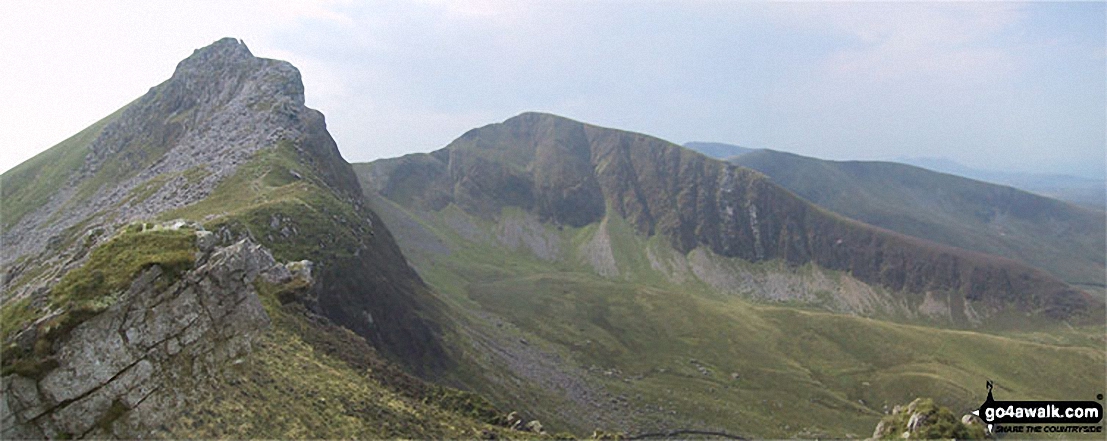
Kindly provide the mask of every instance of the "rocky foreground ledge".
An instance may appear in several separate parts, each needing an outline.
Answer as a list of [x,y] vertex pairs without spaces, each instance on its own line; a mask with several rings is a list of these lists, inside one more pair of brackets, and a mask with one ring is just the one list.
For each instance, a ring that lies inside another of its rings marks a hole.
[[14,369],[5,369],[0,396],[0,439],[89,437],[138,438],[171,417],[188,401],[189,392],[218,377],[223,369],[250,352],[252,343],[270,327],[270,320],[262,306],[255,284],[259,280],[275,284],[311,282],[310,262],[277,263],[269,251],[247,238],[226,246],[217,246],[218,239],[209,231],[185,229],[184,233],[193,234],[197,251],[194,267],[171,279],[163,267],[155,264],[140,272],[125,291],[112,294],[109,307],[84,320],[63,335],[43,340],[44,325],[52,316],[42,317],[6,344],[37,358]]

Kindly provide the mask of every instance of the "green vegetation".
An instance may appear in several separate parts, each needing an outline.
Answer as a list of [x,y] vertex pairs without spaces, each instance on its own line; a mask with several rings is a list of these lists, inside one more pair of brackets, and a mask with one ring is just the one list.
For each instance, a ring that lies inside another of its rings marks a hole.
[[[50,366],[53,343],[81,323],[110,307],[142,271],[154,266],[160,268],[161,274],[155,281],[160,287],[168,287],[193,266],[196,252],[195,237],[192,230],[186,229],[177,230],[157,228],[151,224],[128,225],[121,233],[93,251],[84,265],[68,272],[48,292],[48,309],[59,312],[38,325],[36,341],[30,351],[15,344],[4,347],[3,372],[17,372],[30,377],[36,377]],[[8,342],[13,334],[25,328],[45,313],[30,306],[30,299],[26,298],[6,303],[1,310],[3,321],[3,332],[0,341]]]
[[169,286],[194,264],[196,249],[194,232],[189,229],[162,229],[150,224],[129,225],[123,233],[94,250],[86,264],[67,273],[51,290],[50,299],[54,308],[87,309],[99,312],[114,302],[115,296],[125,290],[140,272],[155,265],[164,273],[157,281],[164,286]]
[[89,144],[99,135],[105,126],[116,119],[126,108],[126,106],[73,136],[0,175],[0,197],[4,201],[0,206],[0,228],[7,230],[27,214],[46,203],[84,163]]
[[[360,170],[366,187],[416,213],[442,210],[450,204],[486,221],[507,210],[501,229],[508,242],[523,240],[546,260],[565,249],[541,244],[550,238],[534,225],[534,217],[559,228],[621,222],[633,228],[604,228],[605,233],[629,232],[647,238],[659,236],[681,255],[670,257],[671,250],[661,250],[669,261],[695,260],[709,267],[709,277],[694,276],[726,293],[748,285],[743,274],[724,274],[728,265],[715,265],[716,257],[738,258],[750,261],[780,260],[790,268],[811,264],[848,275],[842,283],[864,283],[885,292],[874,295],[867,292],[839,301],[826,286],[801,289],[801,297],[821,296],[829,308],[887,318],[886,312],[970,328],[1009,311],[1030,312],[1033,316],[1078,323],[1102,321],[1101,303],[1043,272],[1014,261],[955,248],[875,228],[815,206],[770,181],[766,175],[751,169],[730,166],[665,141],[638,134],[592,126],[551,115],[529,113],[471,131],[440,151],[369,164]],[[586,261],[604,275],[620,274],[616,266],[657,266],[656,256],[639,252],[619,253],[617,241],[603,234],[583,237],[587,243],[573,243]],[[755,297],[789,299],[793,286],[776,285],[755,293]],[[1036,212],[1029,203],[1009,209],[1012,217]],[[623,278],[639,280],[651,271],[620,273]],[[533,216],[519,220],[509,212],[512,208]],[[871,314],[872,297],[877,297],[877,314]],[[760,286],[774,285],[759,277]],[[987,200],[975,205],[988,210]],[[702,251],[712,253],[705,260]]]
[[816,204],[848,217],[905,234],[958,247],[1006,257],[1041,268],[1070,283],[1098,287],[1094,292],[1103,292],[1106,238],[1104,214],[1007,187],[980,182],[901,164],[876,162],[845,162],[829,161],[769,150],[756,150],[731,159],[733,163],[755,169],[770,176],[772,181]]
[[5,304],[0,310],[0,332],[2,332],[2,337],[0,341],[7,341],[8,337],[19,331],[27,324],[38,318],[41,312],[31,306],[30,298],[25,297]]
[[[245,360],[235,365],[210,388],[198,388],[200,403],[167,428],[174,437],[193,437],[460,438],[521,436],[502,426],[504,414],[483,398],[467,392],[426,383],[385,361],[363,338],[307,311],[299,301],[308,295],[306,282],[298,279],[279,287],[258,282],[263,303],[274,325]],[[280,260],[311,259],[322,267],[341,271],[360,260],[356,256],[373,237],[358,209],[346,202],[308,168],[293,143],[286,141],[260,152],[201,202],[162,215],[163,220],[183,218],[204,222],[211,230],[229,229],[234,235],[247,235],[268,246]],[[156,229],[150,223],[130,226],[115,237],[91,251],[85,264],[62,277],[48,294],[48,307],[64,311],[42,324],[33,350],[10,345],[4,356],[4,372],[38,378],[57,365],[51,355],[54,340],[112,304],[142,270],[157,264],[164,273],[156,282],[166,286],[194,264],[196,250],[193,231]],[[2,310],[5,340],[43,314],[26,299],[7,303]],[[174,176],[163,176],[135,189],[129,197],[137,199],[147,198]],[[123,413],[114,406],[98,423],[106,427]],[[184,173],[187,180],[203,179],[207,171],[198,168]],[[377,275],[357,268],[353,271],[369,277]]]
[[[337,198],[316,175],[305,170],[292,143],[286,139],[273,148],[259,150],[249,162],[241,166],[235,174],[221,182],[209,197],[194,204],[162,213],[158,218],[165,220],[181,218],[205,222],[208,229],[215,230],[224,227],[251,235],[271,249],[275,257],[282,260],[312,259],[352,256],[361,240],[350,228],[337,228],[335,224],[356,225],[359,219],[351,207]],[[274,219],[285,219],[286,223],[274,223]],[[288,240],[293,234],[296,240]]]
[[[353,174],[338,155],[317,111],[302,111],[292,130],[298,137],[262,148],[203,200],[159,215],[154,221],[184,218],[203,224],[218,242],[248,237],[270,249],[280,261],[312,259],[316,284],[309,289],[303,280],[277,287],[257,284],[273,327],[257,341],[256,351],[230,363],[218,376],[201,375],[192,364],[182,370],[195,373],[142,384],[184,397],[195,393],[201,402],[161,429],[174,437],[501,438],[521,435],[501,426],[504,414],[478,395],[423,382],[391,364],[396,361],[418,370],[425,365],[450,362],[435,348],[438,332],[448,332],[448,324],[430,327],[437,311],[427,292],[383,229],[374,232],[375,215],[362,207]],[[112,223],[123,204],[146,201],[169,185],[200,183],[211,175],[205,166],[151,178],[102,211],[102,219],[70,219],[76,224],[51,239],[43,256],[29,256],[18,262],[19,283],[46,283],[50,291],[22,289],[19,299],[3,299],[4,375],[15,373],[38,379],[59,365],[54,352],[70,330],[114,305],[139,275],[157,274],[151,283],[164,289],[194,265],[198,254],[193,230],[156,230],[145,224],[126,229],[108,241],[96,240],[103,231],[96,222]],[[100,192],[150,169],[180,137],[212,115],[196,115],[191,87],[158,87],[128,108],[126,128],[103,130],[119,113],[3,176],[2,228],[7,229],[47,202],[67,183],[76,185],[61,194],[67,204],[43,224],[61,219]],[[93,405],[107,412],[92,416],[100,429],[118,428],[117,420],[136,416],[119,401]],[[95,168],[82,167],[97,136],[111,149],[95,152]],[[222,70],[215,76],[231,81],[252,78],[248,73]],[[51,403],[59,413],[42,417],[64,420],[67,403]],[[178,362],[173,358],[149,357],[152,364]],[[58,271],[75,262],[81,265],[58,277]],[[298,81],[298,76],[281,75],[272,81]],[[358,332],[337,326],[318,312]],[[258,109],[273,107],[263,99]],[[282,89],[296,92],[296,83]],[[242,63],[245,70],[259,63]],[[283,108],[282,114],[301,109]]]
[[[1086,304],[1063,283],[1022,265],[876,229],[809,204],[752,169],[733,168],[649,136],[590,126],[550,115],[526,114],[467,133],[441,151],[354,166],[372,202],[423,279],[436,290],[458,324],[454,346],[479,349],[455,373],[461,381],[513,407],[535,413],[551,427],[585,433],[597,427],[625,431],[682,427],[724,430],[748,437],[867,437],[889,406],[932,395],[962,413],[980,404],[986,379],[995,380],[1021,399],[1063,399],[1103,388],[1107,355],[1091,336],[1105,331],[1096,301]],[[893,215],[906,203],[925,214],[962,210],[967,235],[1036,237],[1027,226],[1051,225],[1049,200],[969,188],[971,196],[958,199],[928,185],[884,184],[897,173],[863,174],[871,183],[816,182],[810,188],[853,202],[856,195],[882,197]],[[1093,230],[1075,221],[1077,231],[1099,230],[1077,245],[1080,264],[1102,273],[1102,219]],[[1073,330],[1054,317],[1070,317],[1080,327]],[[925,194],[883,194],[907,187]],[[810,169],[801,174],[820,178],[825,170]],[[1064,251],[1063,239],[1045,244]],[[974,332],[944,329],[951,324]],[[607,209],[593,211],[598,199]],[[868,318],[829,312],[848,311]]]
[[170,179],[170,175],[163,174],[155,177],[133,188],[125,199],[120,203],[129,202],[132,204],[138,204],[148,199],[159,190],[164,187],[165,183]]
[[[1004,386],[1005,395],[1028,399],[1072,399],[1107,386],[1102,375],[1107,359],[1102,349],[1102,325],[1071,329],[1039,323],[1019,331],[956,331],[838,314],[787,304],[751,302],[748,298],[721,295],[693,277],[678,284],[656,270],[645,256],[647,248],[657,255],[668,249],[664,240],[638,237],[627,222],[616,217],[581,228],[537,226],[559,249],[554,261],[540,258],[526,246],[508,247],[496,237],[507,225],[520,223],[526,213],[507,208],[495,222],[478,219],[452,205],[439,212],[415,212],[384,199],[374,199],[374,209],[383,216],[413,264],[471,332],[507,335],[563,357],[567,364],[587,369],[588,377],[613,396],[631,397],[632,409],[611,409],[637,428],[662,423],[667,427],[721,428],[746,437],[835,437],[868,436],[889,407],[923,396],[939,397],[952,406],[957,417],[980,405],[986,393],[984,382],[989,378]],[[466,383],[504,403],[536,413],[546,425],[586,435],[593,429],[544,410],[559,391],[541,391],[536,384],[515,385],[531,392],[508,394],[502,391],[512,375],[496,364],[472,360],[482,368],[460,373]],[[580,258],[579,250],[605,228],[620,276],[602,277]],[[770,262],[752,264],[735,261],[731,264],[748,271],[788,272],[787,267]],[[500,317],[517,332],[488,324]],[[626,431],[626,427],[602,427],[606,430]],[[801,266],[792,272],[814,271]]]
[[[310,290],[302,279],[278,286],[256,282],[272,325],[249,354],[231,364],[208,388],[197,388],[198,402],[165,427],[167,437],[336,438],[466,438],[520,435],[500,427],[505,414],[479,395],[422,382],[391,363],[395,361],[496,398],[497,404],[541,419],[549,428],[585,434],[597,429],[583,413],[599,413],[620,425],[600,429],[634,433],[637,429],[665,427],[716,428],[751,437],[851,437],[868,435],[889,406],[921,396],[939,397],[955,411],[922,405],[938,421],[931,435],[960,435],[955,416],[980,404],[986,378],[1017,399],[1073,399],[1104,387],[1103,325],[1066,329],[1051,325],[992,333],[957,331],[830,313],[809,305],[758,302],[712,288],[689,268],[679,278],[663,270],[665,256],[689,257],[661,235],[646,237],[638,233],[653,214],[663,219],[649,228],[672,226],[684,213],[642,211],[629,220],[615,215],[578,227],[540,223],[536,215],[515,207],[473,215],[452,204],[438,211],[374,200],[419,273],[438,293],[428,293],[409,272],[384,231],[368,225],[376,217],[349,199],[355,192],[342,188],[328,166],[315,146],[285,140],[260,150],[202,201],[159,214],[161,220],[183,218],[202,223],[221,237],[253,237],[282,261],[313,260],[320,283]],[[57,364],[50,355],[57,338],[114,303],[135,277],[154,265],[163,272],[156,282],[165,288],[196,263],[193,231],[152,229],[144,224],[132,226],[91,252],[84,265],[66,274],[52,287],[41,309],[27,298],[6,302],[0,313],[4,343],[49,310],[60,312],[40,324],[32,349],[11,344],[4,350],[4,372],[37,378]],[[2,226],[7,228],[48,199],[62,179],[77,168],[104,121],[4,175]],[[74,203],[156,161],[166,147],[151,148],[140,139],[128,145],[78,188]],[[503,163],[489,173],[499,178],[526,173],[532,154],[505,141],[475,152],[470,160]],[[752,263],[710,255],[721,267],[790,278],[842,277],[809,264],[792,267],[778,261]],[[132,202],[149,198],[173,178],[195,183],[209,175],[199,167],[150,180],[127,195]],[[538,380],[567,373],[600,392],[561,389]],[[546,143],[541,166],[557,169],[562,137]],[[60,247],[74,245],[88,226],[80,222],[63,235]],[[99,423],[107,428],[126,410],[115,402]],[[673,187],[660,190],[686,202],[700,197]],[[579,176],[566,171],[545,183],[565,184]],[[561,366],[527,363],[535,352]],[[672,162],[687,164],[692,152],[676,151]],[[513,197],[524,190],[508,185],[494,190]],[[599,167],[619,167],[614,154],[606,156]],[[698,229],[713,225],[686,225],[694,246]],[[315,314],[319,310],[341,322],[345,329]],[[816,294],[825,302],[837,294],[825,289]],[[435,347],[439,339],[452,345],[446,353]],[[466,137],[458,141],[459,148],[480,141]],[[595,269],[609,263],[606,278]],[[158,127],[169,137],[174,127]],[[32,268],[20,280],[36,277]]]
[[[909,439],[985,439],[986,435],[983,423],[967,426],[947,407],[937,405],[931,398],[919,398],[909,404],[906,408],[885,417],[881,420],[881,439],[902,439],[902,433],[909,433]],[[915,418],[915,426],[912,431],[911,424],[911,418]]]
[[183,171],[183,175],[189,185],[196,184],[211,174],[205,165],[199,165]]
[[[675,410],[685,418],[757,436],[786,437],[803,435],[802,431],[835,437],[862,434],[873,426],[881,406],[906,400],[921,394],[940,396],[966,410],[980,403],[982,379],[999,378],[1017,396],[1079,396],[1102,386],[1103,352],[1088,348],[1050,347],[999,337],[901,325],[854,317],[780,307],[749,305],[742,301],[712,301],[692,293],[598,280],[588,276],[546,274],[469,286],[469,296],[534,337],[568,351],[579,365],[619,369],[628,377],[643,377],[628,384],[608,384],[625,395],[643,397],[643,401]],[[734,415],[740,415],[741,423],[732,427]]]
[[[258,282],[257,286],[274,325],[252,352],[209,387],[197,387],[199,403],[166,428],[174,437],[472,438],[485,436],[510,437],[521,435],[502,426],[504,414],[482,397],[455,389],[429,384],[397,368],[360,336],[308,311],[300,302],[319,293],[307,291],[307,283],[298,279],[279,287]],[[373,234],[362,213],[306,166],[303,150],[285,140],[273,148],[261,150],[203,201],[161,215],[162,220],[183,218],[203,222],[211,231],[230,230],[232,236],[249,236],[268,247],[281,261],[312,259],[324,271],[333,271],[367,287],[358,277],[376,277],[380,274],[362,270],[357,253],[366,253]],[[15,373],[37,379],[58,365],[51,354],[55,341],[77,325],[110,306],[142,270],[156,265],[164,272],[155,282],[165,287],[194,265],[196,251],[194,231],[158,229],[146,223],[133,225],[90,252],[87,261],[58,280],[47,295],[47,308],[33,309],[28,298],[8,303],[2,309],[5,342],[48,309],[63,311],[40,325],[33,349],[10,344],[4,354],[4,374]],[[128,197],[139,200],[148,197],[175,176],[167,174],[135,189]],[[115,405],[97,424],[108,427],[125,412]],[[86,225],[78,224],[62,247],[76,246]],[[198,167],[183,174],[190,181],[203,179],[207,171]],[[323,272],[319,272],[316,280],[335,280]],[[383,298],[381,291],[372,289],[375,299]],[[388,265],[404,265],[401,257]]]
[[[338,158],[325,156],[327,145],[313,145],[310,138],[305,141],[282,140],[272,147],[260,150],[233,174],[220,182],[208,197],[196,203],[159,214],[163,220],[182,218],[203,223],[206,229],[233,237],[248,237],[268,248],[279,261],[310,260],[315,263],[320,287],[311,297],[324,314],[369,339],[387,354],[405,362],[412,370],[437,369],[450,362],[441,349],[435,325],[428,324],[438,312],[430,295],[387,236],[378,241],[372,223],[376,216],[353,202],[354,193],[359,191],[353,175]],[[366,323],[365,315],[375,317],[375,323]]]
[[179,176],[183,176],[187,185],[194,185],[198,183],[210,174],[206,167],[201,165],[193,167],[183,172],[175,173],[167,173],[156,176],[141,184],[132,189],[126,198],[120,202],[120,204],[127,203],[134,205],[140,204],[148,199],[165,186],[170,181]]
[[471,394],[422,382],[384,361],[366,341],[349,331],[309,315],[299,303],[282,303],[282,294],[304,288],[294,281],[287,287],[257,282],[262,302],[274,325],[255,346],[253,352],[229,368],[224,380],[205,391],[199,402],[168,426],[168,435],[177,438],[261,438],[282,439],[297,438],[350,439],[414,438],[425,439],[495,437],[508,438],[522,436],[496,424],[501,414],[482,399]]

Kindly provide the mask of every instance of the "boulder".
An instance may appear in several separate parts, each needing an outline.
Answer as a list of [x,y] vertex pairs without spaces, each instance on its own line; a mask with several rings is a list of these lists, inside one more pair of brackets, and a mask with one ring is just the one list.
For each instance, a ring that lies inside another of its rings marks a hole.
[[524,426],[524,430],[534,433],[545,433],[542,424],[537,420],[533,420],[529,422]]
[[[287,269],[264,248],[246,239],[228,246],[211,248],[196,262],[202,262],[168,287],[158,283],[164,275],[156,264],[140,274],[112,306],[85,320],[54,342],[54,360],[36,380],[16,373],[3,377],[0,404],[0,438],[141,437],[187,404],[190,393],[210,380],[216,380],[224,368],[249,352],[256,339],[271,325],[252,282],[263,274]],[[310,263],[297,266],[297,273],[309,276]],[[197,235],[198,243],[209,235]]]

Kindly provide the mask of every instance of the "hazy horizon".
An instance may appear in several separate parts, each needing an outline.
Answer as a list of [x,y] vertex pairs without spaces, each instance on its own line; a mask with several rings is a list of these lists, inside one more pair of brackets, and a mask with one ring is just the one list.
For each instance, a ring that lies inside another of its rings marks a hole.
[[784,151],[827,159],[890,160],[906,157],[944,158],[977,169],[1104,177],[1107,104],[1105,5],[1101,3],[884,3],[578,2],[318,2],[274,5],[262,2],[200,2],[170,5],[125,1],[98,3],[7,2],[0,24],[6,43],[0,50],[6,129],[0,133],[3,172],[63,140],[168,79],[177,63],[197,49],[225,36],[241,38],[256,56],[288,60],[302,71],[308,105],[322,111],[345,159],[357,162],[439,149],[466,131],[529,111],[549,112],[593,124],[645,133],[677,143],[705,141]]

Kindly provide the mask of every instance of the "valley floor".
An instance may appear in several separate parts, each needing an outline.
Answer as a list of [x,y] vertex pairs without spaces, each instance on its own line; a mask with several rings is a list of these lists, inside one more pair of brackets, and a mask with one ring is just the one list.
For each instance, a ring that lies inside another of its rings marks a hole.
[[[1073,328],[1030,323],[1022,330],[961,330],[829,312],[817,304],[722,294],[701,282],[673,283],[650,269],[649,259],[625,259],[626,249],[648,247],[648,243],[631,244],[616,231],[610,235],[621,276],[603,276],[581,260],[566,259],[595,232],[525,225],[514,230],[537,232],[514,242],[504,240],[507,222],[491,224],[453,212],[412,214],[383,200],[375,203],[422,277],[437,291],[457,321],[458,334],[449,337],[467,363],[453,373],[453,381],[471,388],[499,403],[521,409],[557,429],[586,435],[596,428],[633,434],[681,429],[716,430],[746,437],[867,437],[885,413],[918,397],[930,397],[960,415],[977,408],[987,396],[985,381],[995,381],[997,397],[1015,400],[1084,400],[1107,388],[1104,325]],[[530,243],[545,247],[549,254],[536,253]]]

